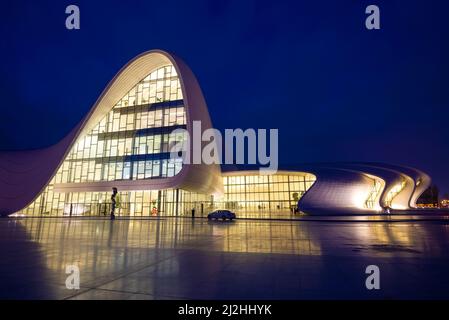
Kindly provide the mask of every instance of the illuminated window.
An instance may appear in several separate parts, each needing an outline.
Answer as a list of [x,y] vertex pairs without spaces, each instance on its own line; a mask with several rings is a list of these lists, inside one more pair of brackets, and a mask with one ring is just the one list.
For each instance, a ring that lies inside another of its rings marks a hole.
[[386,198],[385,199],[385,204],[387,207],[391,207],[393,199],[405,188],[406,182],[404,178],[400,183],[396,184],[387,194]]
[[[165,177],[171,177],[179,173],[182,168],[182,158],[170,160],[161,152],[167,151],[170,140],[181,142],[187,138],[182,135],[171,137],[168,132],[149,131],[150,128],[178,126],[186,125],[186,119],[181,86],[176,72],[173,66],[169,65],[154,70],[126,93],[86,136],[79,138],[74,145],[53,179],[38,198],[24,210],[25,212],[40,213],[44,214],[55,207],[59,214],[63,214],[67,203],[76,203],[83,207],[83,214],[89,210],[90,202],[94,200],[93,193],[87,193],[81,196],[77,194],[57,194],[50,191],[55,183],[72,183],[140,179],[157,179]],[[142,211],[141,204],[133,204],[137,212]],[[110,200],[105,192],[103,199]],[[101,197],[96,196],[95,201],[99,202]],[[147,155],[153,159],[145,159]]]

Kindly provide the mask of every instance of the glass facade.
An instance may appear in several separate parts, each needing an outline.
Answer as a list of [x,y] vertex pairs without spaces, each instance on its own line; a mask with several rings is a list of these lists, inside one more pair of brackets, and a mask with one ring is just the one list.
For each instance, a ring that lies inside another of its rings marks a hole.
[[153,72],[141,81],[125,95],[89,134],[77,141],[55,177],[55,183],[67,183],[128,180],[169,177],[176,175],[182,168],[182,159],[170,159],[169,148],[172,144],[186,139],[182,135],[170,133],[177,128],[185,128],[186,118],[179,80],[173,67],[168,65]]
[[367,199],[365,203],[365,208],[368,209],[378,209],[377,206],[378,206],[378,202],[376,201],[382,189],[382,182],[375,178],[371,178],[372,182],[372,188]]
[[391,207],[393,199],[405,188],[406,184],[406,182],[404,178],[400,183],[396,184],[387,194],[386,198],[385,199],[385,204],[387,207]]
[[[55,186],[71,183],[84,183],[104,181],[114,181],[148,179],[161,179],[174,176],[180,172],[182,165],[182,158],[170,158],[170,149],[172,144],[184,141],[184,135],[171,133],[174,129],[186,128],[186,116],[180,82],[175,69],[171,64],[155,70],[135,85],[89,133],[76,142],[54,177],[41,195],[20,213],[42,215],[98,215],[109,214],[111,192],[54,192]],[[119,191],[119,203],[117,211],[118,215],[147,216],[155,212],[165,215],[188,214],[194,207],[199,214],[209,209],[213,201],[210,196],[181,190]]]
[[286,213],[290,213],[296,208],[298,201],[317,179],[314,175],[306,173],[288,174],[263,175],[253,174],[223,176],[223,182],[225,190],[224,202],[223,207],[239,212],[239,216],[254,217],[260,217],[281,216]]

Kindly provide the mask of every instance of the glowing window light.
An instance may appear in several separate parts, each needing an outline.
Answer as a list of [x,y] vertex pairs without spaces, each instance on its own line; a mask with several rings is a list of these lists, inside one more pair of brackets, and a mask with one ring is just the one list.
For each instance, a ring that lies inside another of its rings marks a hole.
[[377,199],[382,188],[382,182],[377,179],[372,179],[373,181],[372,188],[369,194],[367,199],[366,199],[364,208],[366,209],[379,210],[381,209],[378,203],[376,203],[376,199]]
[[393,199],[405,188],[406,182],[405,180],[402,180],[401,183],[396,184],[388,193],[385,199],[385,204],[387,207],[391,207]]

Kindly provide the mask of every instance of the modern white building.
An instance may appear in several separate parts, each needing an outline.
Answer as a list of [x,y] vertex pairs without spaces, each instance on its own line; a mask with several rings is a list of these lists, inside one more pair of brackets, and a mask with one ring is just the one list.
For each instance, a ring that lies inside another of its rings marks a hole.
[[299,204],[299,210],[310,214],[383,212],[388,209],[405,210],[416,207],[416,200],[430,184],[430,177],[416,169],[376,163],[328,163],[303,165],[293,170],[281,170],[271,176],[259,175],[259,171],[230,171],[222,172],[219,165],[185,164],[182,159],[171,156],[169,151],[172,144],[185,141],[186,135],[172,132],[177,129],[184,129],[191,134],[193,121],[201,121],[203,131],[212,127],[207,107],[199,85],[193,73],[181,59],[164,51],[154,50],[139,55],[122,68],[107,86],[84,119],[59,143],[46,149],[0,153],[0,215],[20,214],[43,216],[82,215],[109,215],[111,190],[115,186],[119,192],[117,214],[128,216],[166,215],[170,216],[187,215],[194,209],[199,217],[216,208],[227,208],[237,211],[240,216],[270,216],[288,213]]

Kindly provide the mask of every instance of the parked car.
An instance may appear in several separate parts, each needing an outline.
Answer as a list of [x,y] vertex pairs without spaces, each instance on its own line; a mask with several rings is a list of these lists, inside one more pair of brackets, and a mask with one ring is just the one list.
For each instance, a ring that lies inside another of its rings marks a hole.
[[236,218],[236,214],[228,210],[216,210],[208,214],[207,218],[210,220],[215,219],[215,220],[222,219],[223,221],[227,219],[232,220]]

